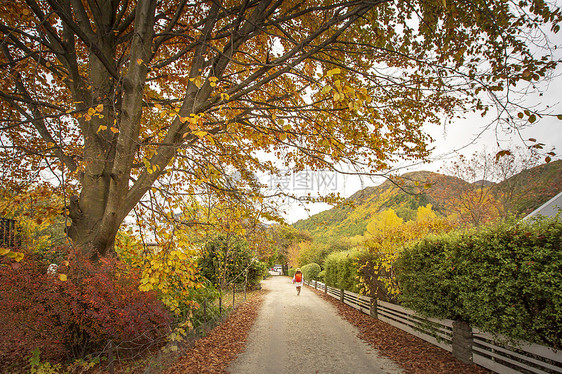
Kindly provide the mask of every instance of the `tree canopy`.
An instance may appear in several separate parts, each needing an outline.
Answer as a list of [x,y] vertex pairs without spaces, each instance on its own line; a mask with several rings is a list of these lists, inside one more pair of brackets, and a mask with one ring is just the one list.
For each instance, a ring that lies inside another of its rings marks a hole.
[[421,159],[427,156],[429,139],[421,127],[428,123],[438,123],[468,109],[486,113],[494,105],[500,108],[498,119],[514,127],[535,122],[541,113],[520,107],[514,95],[549,75],[557,65],[547,33],[560,31],[560,9],[542,0],[506,1],[502,0],[330,1],[305,0],[296,2],[263,0],[231,1],[78,0],[1,1],[0,32],[2,41],[0,93],[2,184],[20,192],[53,172],[70,203],[64,211],[69,218],[69,237],[95,255],[110,252],[120,224],[137,204],[154,196],[174,211],[174,198],[209,193],[251,208],[250,218],[275,216],[275,211],[263,206],[266,197],[256,176],[260,173],[279,173],[281,169],[325,169],[363,173],[383,173],[397,159]]

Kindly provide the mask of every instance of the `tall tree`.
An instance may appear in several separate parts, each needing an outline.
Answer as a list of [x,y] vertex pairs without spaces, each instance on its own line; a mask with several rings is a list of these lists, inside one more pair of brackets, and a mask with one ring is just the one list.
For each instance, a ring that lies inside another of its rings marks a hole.
[[[30,180],[29,170],[51,169],[73,193],[68,209],[70,238],[95,257],[110,252],[119,226],[136,204],[151,191],[165,198],[181,193],[197,195],[199,186],[206,185],[219,195],[228,193],[261,201],[260,185],[254,175],[259,172],[277,173],[281,167],[341,170],[353,167],[361,173],[379,173],[399,158],[423,159],[428,153],[423,126],[465,109],[487,112],[491,106],[478,94],[484,91],[513,127],[519,119],[510,111],[514,90],[548,76],[557,63],[549,53],[544,28],[559,32],[560,9],[542,0],[508,2],[501,0],[330,1],[214,0],[209,1],[103,0],[5,0],[0,3],[0,31],[2,42],[0,93],[1,143],[0,158],[7,171],[1,174],[5,184]],[[534,122],[539,114],[532,110],[521,113],[522,120]],[[273,155],[281,164],[262,158],[263,153]],[[233,171],[239,171],[239,183],[233,184]],[[544,54],[529,46],[546,47]]]

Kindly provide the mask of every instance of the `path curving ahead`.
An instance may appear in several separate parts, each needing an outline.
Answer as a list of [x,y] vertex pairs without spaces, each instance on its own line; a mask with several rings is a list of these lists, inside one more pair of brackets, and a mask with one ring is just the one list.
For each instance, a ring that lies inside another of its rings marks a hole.
[[263,288],[270,290],[265,297],[257,319],[249,334],[245,352],[229,365],[228,371],[232,374],[252,374],[297,372],[302,373],[351,373],[394,374],[403,372],[394,362],[381,356],[365,342],[357,337],[357,329],[339,317],[335,308],[304,286],[299,297],[289,277],[275,276],[263,282]]

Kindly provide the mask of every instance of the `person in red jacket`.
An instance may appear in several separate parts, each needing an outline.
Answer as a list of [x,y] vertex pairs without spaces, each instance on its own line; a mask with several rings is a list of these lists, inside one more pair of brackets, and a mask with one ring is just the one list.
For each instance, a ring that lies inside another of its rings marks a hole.
[[293,283],[296,285],[297,295],[300,295],[301,290],[303,283],[303,275],[300,269],[301,268],[297,268],[295,274],[293,278]]

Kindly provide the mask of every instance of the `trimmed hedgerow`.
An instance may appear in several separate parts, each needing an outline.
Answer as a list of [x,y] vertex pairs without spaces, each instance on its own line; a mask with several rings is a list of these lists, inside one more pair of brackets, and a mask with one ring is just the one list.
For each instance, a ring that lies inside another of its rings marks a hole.
[[445,235],[428,237],[406,248],[397,264],[402,304],[430,317],[447,318],[465,321],[485,331],[546,345],[558,349],[562,348],[562,221],[558,219],[542,219],[531,222],[505,223],[464,232],[456,232]]
[[319,280],[318,276],[321,270],[321,266],[316,263],[311,263],[301,267],[301,270],[303,274],[304,279],[307,280]]
[[288,270],[287,275],[292,278],[292,276],[293,278],[296,271],[296,268],[291,268],[289,269]]
[[357,264],[357,257],[359,254],[359,250],[347,250],[349,251],[336,252],[329,255],[324,262],[325,270],[325,278],[326,284],[332,287],[348,290],[356,293],[359,290]]

